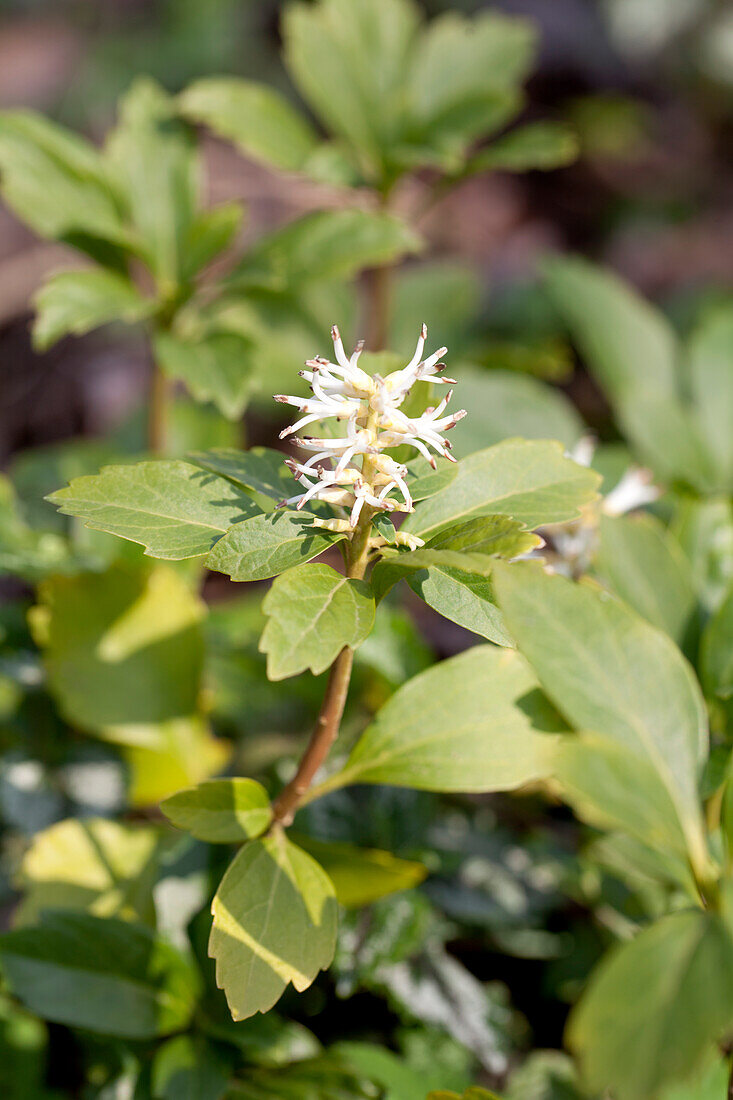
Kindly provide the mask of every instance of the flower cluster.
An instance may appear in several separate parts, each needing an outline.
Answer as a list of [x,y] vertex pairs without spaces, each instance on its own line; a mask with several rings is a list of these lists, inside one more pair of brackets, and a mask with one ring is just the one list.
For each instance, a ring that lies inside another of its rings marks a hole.
[[346,435],[335,438],[296,437],[295,442],[310,455],[304,462],[287,460],[297,480],[305,487],[303,492],[282,503],[300,509],[311,500],[322,500],[338,508],[349,509],[348,527],[354,528],[365,505],[377,511],[413,511],[413,503],[406,480],[407,468],[384,452],[405,444],[413,447],[435,467],[435,453],[453,461],[449,443],[441,434],[454,426],[466,413],[445,414],[452,389],[436,407],[429,407],[419,417],[409,417],[400,409],[415,382],[427,379],[443,384],[455,382],[441,375],[446,366],[439,361],[446,350],[445,346],[423,360],[427,328],[423,324],[413,357],[407,366],[384,377],[368,374],[357,365],[364,343],[359,342],[350,358],[346,355],[338,328],[331,328],[336,363],[320,357],[309,360],[300,375],[310,383],[313,397],[275,395],[275,400],[296,407],[302,415],[279,435],[281,439],[290,436],[310,424],[329,418],[346,422]]

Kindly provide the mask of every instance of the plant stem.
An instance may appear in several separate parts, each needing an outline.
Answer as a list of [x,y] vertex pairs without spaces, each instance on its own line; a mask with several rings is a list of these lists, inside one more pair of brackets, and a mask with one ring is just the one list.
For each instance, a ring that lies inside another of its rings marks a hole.
[[[293,779],[286,785],[273,803],[273,822],[286,826],[290,824],[303,797],[311,785],[316,774],[325,761],[332,746],[338,735],[350,684],[354,651],[346,646],[338,655],[331,667],[324,697],[313,733]],[[366,568],[368,553],[368,542],[371,531],[371,509],[365,507],[348,547],[346,576],[353,579],[363,579]]]
[[387,346],[389,330],[392,268],[388,264],[370,270],[367,277],[368,283],[366,329],[368,349],[374,351],[381,351]]
[[153,364],[149,395],[148,426],[148,449],[158,455],[164,451],[167,437],[168,393],[168,380],[158,364],[154,362]]

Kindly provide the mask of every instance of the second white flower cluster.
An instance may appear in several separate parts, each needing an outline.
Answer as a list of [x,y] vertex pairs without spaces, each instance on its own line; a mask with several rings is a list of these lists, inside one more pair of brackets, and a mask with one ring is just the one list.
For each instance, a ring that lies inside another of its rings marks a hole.
[[423,323],[413,359],[403,368],[384,377],[368,374],[357,364],[364,346],[361,341],[347,358],[338,328],[334,325],[331,332],[336,363],[319,356],[306,362],[308,370],[299,372],[310,384],[312,397],[275,395],[275,400],[296,407],[302,415],[279,435],[284,439],[310,424],[330,418],[345,422],[346,435],[334,438],[296,437],[295,442],[311,455],[303,462],[288,459],[288,464],[305,490],[282,503],[300,509],[311,500],[323,500],[348,515],[348,526],[354,529],[365,505],[377,511],[413,511],[413,503],[406,480],[407,468],[384,452],[403,445],[413,446],[435,468],[435,453],[453,462],[449,442],[441,435],[466,415],[465,409],[446,415],[451,389],[437,406],[428,408],[418,417],[409,417],[400,409],[414,384],[422,379],[448,385],[455,382],[441,375],[446,366],[439,361],[446,351],[445,346],[423,360],[427,328]]

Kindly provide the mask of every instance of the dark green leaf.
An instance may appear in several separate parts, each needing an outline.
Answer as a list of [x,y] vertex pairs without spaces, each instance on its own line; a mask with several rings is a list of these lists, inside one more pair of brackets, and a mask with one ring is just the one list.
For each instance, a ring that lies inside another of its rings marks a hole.
[[38,926],[15,930],[0,937],[0,960],[12,992],[32,1011],[54,1022],[129,1039],[148,1039],[187,1027],[191,1018],[198,989],[197,977],[191,966],[177,950],[143,926],[71,911],[45,913]]
[[548,170],[564,166],[575,160],[578,154],[578,143],[575,134],[563,123],[537,122],[523,126],[511,131],[497,140],[471,160],[469,167],[471,171],[497,170],[519,172],[541,169]]

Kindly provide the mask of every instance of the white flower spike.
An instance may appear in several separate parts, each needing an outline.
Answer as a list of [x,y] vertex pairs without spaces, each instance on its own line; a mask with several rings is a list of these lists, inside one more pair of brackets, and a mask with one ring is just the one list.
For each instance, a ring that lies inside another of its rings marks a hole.
[[[280,438],[290,437],[306,425],[330,418],[346,422],[346,435],[334,439],[297,437],[294,442],[312,454],[305,462],[287,461],[304,490],[281,504],[303,508],[310,500],[321,500],[349,511],[348,527],[355,528],[365,505],[376,511],[413,511],[413,503],[406,480],[407,469],[384,451],[406,444],[414,448],[436,468],[434,452],[454,462],[448,441],[441,436],[467,414],[464,409],[452,414],[444,414],[453,390],[435,407],[429,407],[418,417],[410,418],[399,409],[417,380],[455,384],[455,380],[440,376],[446,365],[439,361],[448,349],[444,347],[422,359],[428,328],[423,323],[414,355],[407,366],[384,377],[368,374],[357,365],[364,344],[361,340],[348,358],[337,326],[331,329],[335,363],[318,356],[305,362],[309,370],[299,372],[310,384],[313,396],[308,398],[275,394],[275,400],[297,408],[301,417],[280,433]],[[341,524],[346,520],[327,521]]]

